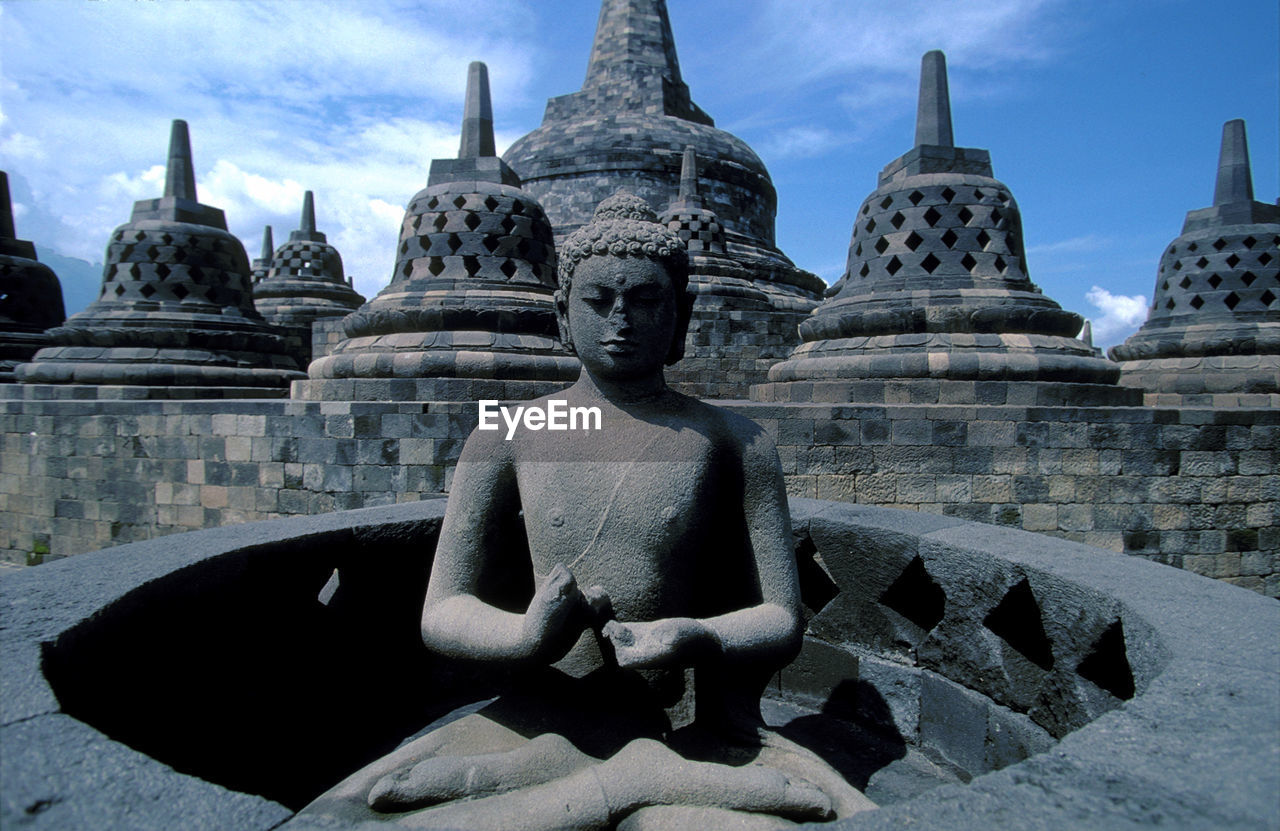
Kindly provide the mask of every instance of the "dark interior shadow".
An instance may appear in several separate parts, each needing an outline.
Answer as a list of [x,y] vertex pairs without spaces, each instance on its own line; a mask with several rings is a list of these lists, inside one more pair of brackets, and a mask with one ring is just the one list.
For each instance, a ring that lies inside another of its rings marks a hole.
[[845,680],[838,683],[818,712],[793,719],[778,730],[780,734],[814,751],[854,786],[865,791],[873,774],[907,755],[906,742],[894,724],[888,704],[872,684],[857,680]]

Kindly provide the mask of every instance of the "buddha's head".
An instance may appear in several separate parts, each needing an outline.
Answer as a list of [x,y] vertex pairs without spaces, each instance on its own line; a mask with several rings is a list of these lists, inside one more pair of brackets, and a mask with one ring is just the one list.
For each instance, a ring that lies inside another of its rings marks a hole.
[[571,234],[559,249],[559,287],[555,296],[560,335],[565,345],[578,354],[588,372],[625,378],[656,372],[682,358],[693,298],[688,292],[688,259],[684,243],[677,235],[658,223],[654,211],[639,197],[621,191],[599,204],[592,221]]

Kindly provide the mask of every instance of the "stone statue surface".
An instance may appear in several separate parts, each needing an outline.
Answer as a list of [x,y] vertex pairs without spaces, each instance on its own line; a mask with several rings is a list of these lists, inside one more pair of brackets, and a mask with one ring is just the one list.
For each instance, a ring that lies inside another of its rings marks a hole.
[[[402,746],[318,798],[302,813],[427,828],[770,828],[843,816],[875,806],[815,754],[765,729],[758,708],[765,682],[799,650],[802,631],[798,580],[782,476],[773,444],[757,424],[666,388],[662,367],[679,359],[691,308],[685,247],[641,199],[622,192],[601,203],[593,221],[572,234],[561,248],[556,309],[563,339],[583,362],[580,380],[557,396],[571,408],[599,408],[599,429],[474,431],[458,462],[424,605],[420,632],[428,648],[451,657],[522,668],[517,691]],[[528,563],[512,564],[511,519],[522,509]],[[534,588],[515,598],[494,587],[531,570]]]

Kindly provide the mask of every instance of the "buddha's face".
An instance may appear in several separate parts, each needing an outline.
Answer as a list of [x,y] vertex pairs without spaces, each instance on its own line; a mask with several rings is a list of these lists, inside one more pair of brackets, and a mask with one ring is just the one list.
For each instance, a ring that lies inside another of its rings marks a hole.
[[660,371],[670,351],[677,326],[677,307],[675,293],[670,277],[662,265],[647,258],[604,255],[587,258],[576,267],[566,307],[558,310],[567,316],[569,329],[576,352],[585,369],[595,377],[619,381],[643,378]]

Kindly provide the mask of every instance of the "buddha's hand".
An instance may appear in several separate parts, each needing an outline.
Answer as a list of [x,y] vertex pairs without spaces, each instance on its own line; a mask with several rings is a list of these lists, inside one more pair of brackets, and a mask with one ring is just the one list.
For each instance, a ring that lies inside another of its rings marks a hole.
[[623,622],[616,620],[609,621],[602,630],[613,646],[618,665],[625,668],[644,668],[690,664],[708,649],[714,637],[704,624],[692,618],[667,618],[648,622]]
[[564,564],[557,564],[538,588],[524,616],[522,639],[527,655],[555,661],[564,655],[585,629],[593,623],[599,608],[608,606],[608,598],[601,588],[595,587],[584,591],[578,587],[575,577]]

